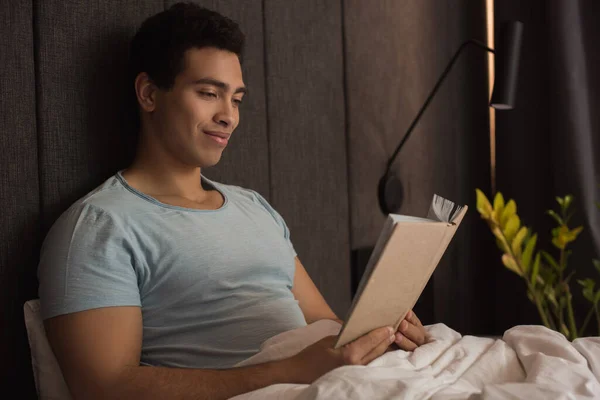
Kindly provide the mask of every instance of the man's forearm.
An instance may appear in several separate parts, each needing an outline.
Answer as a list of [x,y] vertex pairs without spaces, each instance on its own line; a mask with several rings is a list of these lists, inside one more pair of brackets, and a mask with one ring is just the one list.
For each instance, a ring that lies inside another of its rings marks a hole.
[[[187,369],[145,366],[131,367],[123,373],[122,377],[116,385],[103,396],[98,398],[139,399],[163,399],[167,398],[171,400],[198,399],[225,399],[278,383],[292,383],[302,381],[301,372],[294,364],[292,359],[288,359],[251,366],[221,370]],[[90,398],[89,393],[84,396]]]

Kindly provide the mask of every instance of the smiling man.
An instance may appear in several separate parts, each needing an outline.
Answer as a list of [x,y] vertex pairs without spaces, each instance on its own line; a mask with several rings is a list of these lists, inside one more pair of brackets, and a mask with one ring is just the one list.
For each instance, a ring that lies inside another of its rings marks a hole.
[[332,349],[335,337],[327,337],[288,359],[236,369],[235,365],[257,353],[265,339],[322,319],[337,319],[306,272],[296,254],[284,219],[255,191],[211,181],[202,175],[202,170],[218,163],[240,120],[240,106],[246,92],[240,63],[244,38],[236,23],[214,12],[192,4],[178,4],[146,20],[131,43],[132,78],[139,110],[141,126],[136,158],[128,168],[116,174],[72,206],[55,222],[43,245],[39,267],[40,297],[47,335],[74,399],[173,399],[226,398],[277,383],[309,383],[337,366],[367,363],[384,353],[393,342],[408,351],[425,342],[425,329],[412,312],[402,326],[403,335],[382,327],[337,350]]

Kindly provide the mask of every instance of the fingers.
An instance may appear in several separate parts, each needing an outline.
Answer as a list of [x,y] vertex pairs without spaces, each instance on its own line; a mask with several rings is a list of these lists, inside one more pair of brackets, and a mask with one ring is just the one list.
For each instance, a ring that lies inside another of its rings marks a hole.
[[[388,336],[381,342],[362,359],[361,362],[362,365],[366,365],[377,358],[384,354],[390,346],[390,345],[394,343],[395,337],[396,335],[392,334]],[[392,332],[393,330],[389,331]]]
[[414,325],[418,326],[423,327],[422,323],[421,322],[414,312],[411,310],[409,310],[405,318],[407,320]]
[[343,354],[345,362],[352,365],[357,365],[366,363],[384,353],[387,348],[395,339],[393,328],[389,327],[384,327],[376,329],[348,344],[343,349]]
[[431,337],[429,333],[425,328],[422,323],[416,315],[411,309],[407,314],[406,319],[414,325],[418,326],[423,328],[424,336],[424,342],[426,343],[430,341]]
[[413,351],[418,347],[416,343],[406,337],[401,333],[397,332],[395,336],[395,342],[398,347],[403,350],[408,351]]
[[422,345],[426,343],[426,332],[424,327],[416,325],[412,323],[405,319],[401,322],[398,330],[403,336],[407,338],[418,346]]

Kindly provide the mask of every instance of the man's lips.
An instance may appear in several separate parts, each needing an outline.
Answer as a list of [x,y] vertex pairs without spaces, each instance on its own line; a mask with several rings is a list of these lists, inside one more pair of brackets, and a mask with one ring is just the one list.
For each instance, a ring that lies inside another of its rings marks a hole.
[[207,135],[210,138],[219,144],[225,147],[228,143],[229,138],[231,134],[223,132],[217,131],[203,131],[203,133]]

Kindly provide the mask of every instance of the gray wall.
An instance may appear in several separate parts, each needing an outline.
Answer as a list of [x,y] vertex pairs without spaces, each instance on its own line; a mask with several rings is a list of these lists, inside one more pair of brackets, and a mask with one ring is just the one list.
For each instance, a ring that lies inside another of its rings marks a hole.
[[[465,0],[384,0],[378,1],[346,0],[344,4],[345,50],[349,161],[349,172],[351,223],[351,245],[362,265],[376,240],[384,220],[377,203],[377,185],[393,152],[454,53],[466,39],[476,39],[486,43],[485,24],[485,2]],[[496,256],[492,241],[483,241],[491,236],[474,208],[475,187],[490,193],[490,147],[488,114],[487,53],[473,46],[463,52],[401,151],[392,169],[403,180],[405,200],[400,213],[425,217],[434,192],[471,208],[419,301],[417,312],[425,323],[443,322],[463,333],[490,333],[493,316],[488,311],[494,300],[495,289],[489,277],[495,267],[489,264],[490,257]]]

